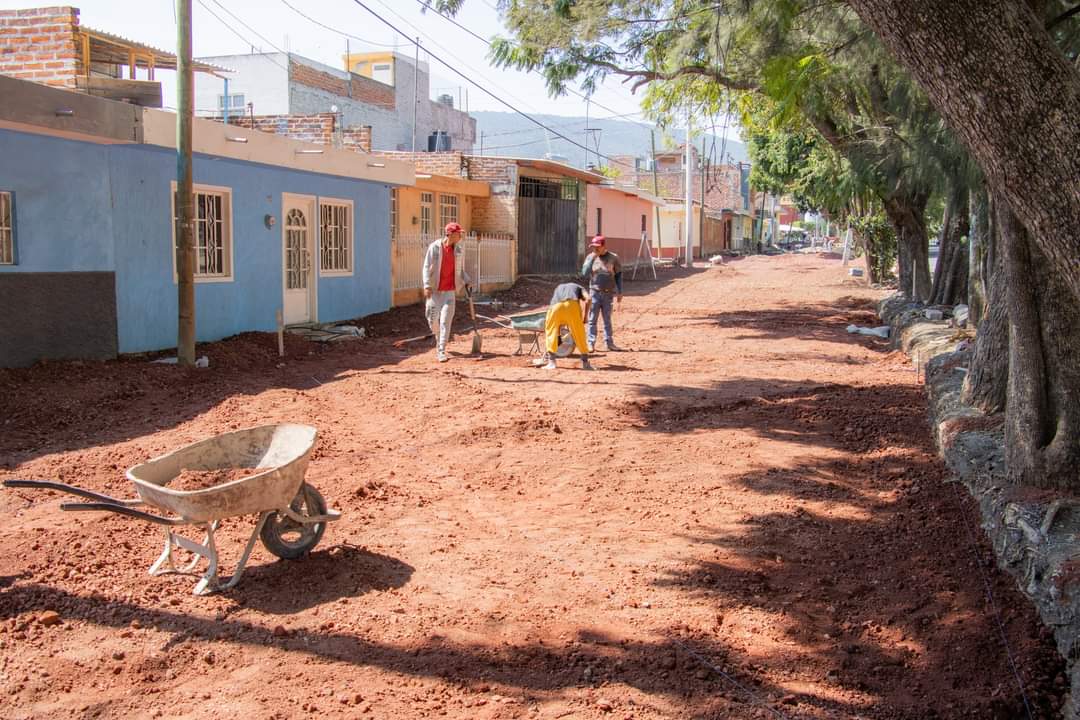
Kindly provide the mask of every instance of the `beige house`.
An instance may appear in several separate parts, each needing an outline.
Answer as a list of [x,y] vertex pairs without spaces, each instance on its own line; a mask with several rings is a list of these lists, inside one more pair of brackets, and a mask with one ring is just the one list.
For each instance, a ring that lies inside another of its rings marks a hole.
[[[424,252],[429,243],[442,237],[447,223],[456,222],[462,226],[466,236],[464,242],[467,267],[471,275],[479,281],[478,288],[485,292],[507,286],[512,282],[509,271],[504,278],[498,270],[509,270],[495,266],[507,264],[496,257],[496,244],[509,261],[512,245],[509,240],[471,232],[473,207],[477,201],[490,197],[490,186],[485,182],[450,176],[416,173],[416,187],[399,187],[391,190],[390,230],[392,241],[394,306],[418,303],[422,298],[422,279],[420,275]],[[486,258],[489,268],[482,267]]]

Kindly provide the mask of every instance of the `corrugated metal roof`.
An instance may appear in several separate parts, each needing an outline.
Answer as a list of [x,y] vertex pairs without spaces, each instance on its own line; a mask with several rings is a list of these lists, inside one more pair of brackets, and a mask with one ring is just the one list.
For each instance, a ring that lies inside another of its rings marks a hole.
[[[79,32],[89,35],[91,44],[90,54],[92,62],[128,64],[128,50],[133,50],[140,54],[153,56],[156,69],[176,69],[176,55],[146,44],[131,40],[122,36],[80,25]],[[193,61],[194,71],[216,74],[220,72],[233,72],[227,68],[200,61]]]

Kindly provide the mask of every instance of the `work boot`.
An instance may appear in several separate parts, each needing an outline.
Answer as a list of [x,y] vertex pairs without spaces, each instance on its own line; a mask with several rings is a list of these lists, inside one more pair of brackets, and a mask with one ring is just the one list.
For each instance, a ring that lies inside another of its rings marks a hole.
[[593,343],[588,345],[587,349],[590,354],[595,353],[595,343]]
[[606,344],[607,350],[611,352],[621,352],[622,348],[618,347],[613,341],[608,341]]
[[590,371],[595,369],[592,365],[587,357],[583,357],[582,360],[582,370]]
[[437,356],[437,360],[440,364],[448,361],[448,357],[445,351],[438,351]]
[[557,368],[556,362],[554,358],[550,357],[547,362],[547,363],[542,366],[542,369],[547,370],[553,370]]

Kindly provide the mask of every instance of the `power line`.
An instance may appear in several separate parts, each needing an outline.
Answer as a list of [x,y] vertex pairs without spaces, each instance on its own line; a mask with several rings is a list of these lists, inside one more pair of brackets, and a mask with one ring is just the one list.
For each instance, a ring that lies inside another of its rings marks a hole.
[[[381,5],[390,13],[403,22],[415,30],[418,35],[423,36],[427,43],[442,50],[445,56],[457,62],[462,67],[478,76],[482,76],[484,73],[470,66],[463,60],[447,48],[434,39],[422,29],[404,17],[382,0],[375,0]],[[498,88],[504,94],[520,104],[528,106],[528,102],[508,91],[504,88]],[[424,48],[426,52],[431,53]]]
[[[537,132],[539,129],[531,128],[519,129],[499,131],[490,133],[486,133],[486,137],[494,137],[531,132]],[[608,116],[597,118],[592,118],[587,122],[613,120],[640,115],[641,111],[623,114],[622,115]],[[572,122],[562,123],[554,123],[549,126],[553,128],[564,128],[575,127],[579,125],[586,124],[584,120],[576,120]],[[616,132],[615,129],[609,132]]]
[[[287,54],[287,52],[279,47],[241,19],[218,0],[211,0],[216,5],[222,9],[227,14],[256,36],[265,42],[280,53]],[[200,0],[200,4],[206,6],[203,0]]]
[[[454,67],[438,56],[429,53],[430,57],[489,96],[530,121],[577,147],[590,152],[594,152],[585,146],[550,128],[526,113],[518,109]],[[359,0],[352,1],[419,48],[419,42],[408,37],[399,29]],[[609,161],[614,161],[610,157],[597,153],[597,156]]]
[[[247,38],[240,33],[227,22],[214,12],[203,0],[199,0],[200,5],[210,14],[215,18],[227,29],[234,34],[249,47],[255,47],[253,43]],[[260,54],[259,56],[264,58],[273,63],[287,72],[289,69],[275,58],[268,54]]]
[[[479,40],[490,48],[491,42],[469,28],[459,22],[454,18],[439,12],[432,7],[428,5],[422,0],[416,0],[423,8],[433,10],[435,14],[462,30],[471,36]],[[584,100],[590,100],[590,98],[572,88],[567,87],[566,91]],[[617,111],[602,104],[593,99],[590,101],[599,107],[609,112],[617,114]],[[535,70],[528,71],[542,76],[542,74]]]
[[379,47],[396,48],[397,43],[388,43],[374,42],[348,33],[319,21],[300,10],[286,0],[280,0],[283,4],[294,12],[310,22],[322,28],[336,33],[340,35],[368,45]]

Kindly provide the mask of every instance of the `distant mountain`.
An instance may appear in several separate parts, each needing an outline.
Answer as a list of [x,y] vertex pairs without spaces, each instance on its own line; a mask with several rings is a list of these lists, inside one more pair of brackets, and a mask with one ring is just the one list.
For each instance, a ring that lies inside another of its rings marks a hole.
[[[469,113],[477,119],[477,138],[473,151],[483,154],[531,158],[543,158],[548,153],[565,158],[564,162],[576,167],[585,167],[585,150],[544,130],[529,120],[515,113],[478,111]],[[623,120],[587,118],[547,115],[534,115],[536,119],[553,130],[589,148],[589,163],[606,164],[602,157],[598,161],[594,150],[598,142],[601,155],[629,155],[647,157],[650,153],[650,131],[654,129],[654,125]],[[706,135],[706,155],[720,156],[721,147],[732,162],[745,162],[747,158],[745,145],[738,141],[734,129],[729,130],[726,144],[720,134]],[[683,142],[685,130],[667,132],[655,130],[657,152],[669,149]],[[586,127],[597,128],[599,132],[586,139]],[[694,143],[700,148],[701,137],[697,136]]]

